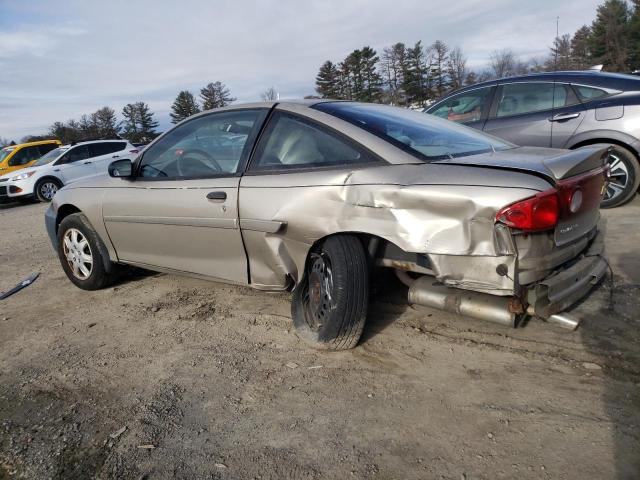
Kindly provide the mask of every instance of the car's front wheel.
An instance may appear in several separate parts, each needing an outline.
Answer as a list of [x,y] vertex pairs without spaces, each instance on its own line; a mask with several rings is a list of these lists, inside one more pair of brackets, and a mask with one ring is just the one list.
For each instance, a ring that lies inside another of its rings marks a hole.
[[70,281],[83,290],[96,290],[109,286],[118,278],[114,268],[109,271],[104,267],[110,262],[102,256],[105,249],[102,245],[99,237],[83,214],[77,213],[65,217],[60,224],[58,231],[58,255],[63,269]]
[[365,251],[359,239],[352,235],[337,235],[328,238],[313,250],[310,254],[303,279],[294,292],[292,307],[293,321],[299,336],[304,340],[317,348],[336,350],[348,349],[356,346],[363,331],[367,313],[369,297],[369,267]]
[[610,168],[610,178],[601,205],[602,208],[612,208],[622,205],[632,199],[636,193],[640,184],[640,166],[636,157],[632,152],[625,148],[618,145],[613,145],[609,155],[608,163]]
[[53,178],[45,178],[38,181],[35,186],[35,194],[37,199],[41,202],[51,202],[53,198],[57,192],[62,186],[61,182]]

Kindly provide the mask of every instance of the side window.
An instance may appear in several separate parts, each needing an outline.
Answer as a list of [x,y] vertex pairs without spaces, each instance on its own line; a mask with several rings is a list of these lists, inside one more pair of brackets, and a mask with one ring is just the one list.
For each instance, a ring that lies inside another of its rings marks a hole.
[[100,143],[94,143],[89,145],[90,152],[92,157],[106,155],[120,151],[126,148],[126,142],[102,142]]
[[76,162],[90,158],[90,153],[87,145],[79,145],[71,149],[59,160],[58,160],[57,164],[64,164]]
[[58,145],[57,144],[49,143],[51,144],[47,144],[39,145],[38,148],[40,155],[43,156],[54,149],[58,147]]
[[468,123],[481,120],[488,109],[488,101],[493,87],[486,87],[455,95],[441,103],[435,110],[430,112],[433,115],[459,123]]
[[497,118],[524,114],[548,110],[552,110],[554,102],[554,83],[514,83],[502,85],[496,115]]
[[295,116],[277,112],[270,121],[256,150],[255,158],[250,167],[251,171],[264,171],[349,165],[375,161],[371,155],[334,133],[314,123]]
[[560,83],[556,83],[555,86],[554,91],[553,108],[556,109],[574,105],[580,103],[576,95],[570,85]]
[[582,86],[575,85],[573,86],[579,98],[583,102],[587,102],[596,99],[601,98],[607,95],[607,92],[598,88]]
[[235,175],[244,164],[259,129],[268,113],[267,109],[257,109],[214,113],[193,119],[175,128],[144,152],[139,173],[140,177],[157,178],[192,178],[228,175]]
[[19,150],[9,161],[9,166],[17,166],[24,165],[28,163],[41,157],[41,155],[37,146],[33,146],[31,147],[26,147]]

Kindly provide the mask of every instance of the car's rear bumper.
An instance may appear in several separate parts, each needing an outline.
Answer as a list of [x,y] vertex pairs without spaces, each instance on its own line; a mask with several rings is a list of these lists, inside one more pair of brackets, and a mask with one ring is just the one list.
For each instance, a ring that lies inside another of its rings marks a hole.
[[604,232],[601,228],[585,251],[567,267],[560,270],[540,281],[530,288],[528,293],[529,313],[542,318],[548,318],[555,314],[563,312],[586,296],[594,286],[598,284],[606,275],[608,264],[604,256]]

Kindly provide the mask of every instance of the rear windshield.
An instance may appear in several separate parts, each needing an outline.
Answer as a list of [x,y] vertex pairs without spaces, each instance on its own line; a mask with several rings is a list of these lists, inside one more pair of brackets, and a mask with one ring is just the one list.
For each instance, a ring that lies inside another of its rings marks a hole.
[[328,102],[315,105],[313,108],[338,117],[382,138],[395,145],[423,161],[431,161],[471,155],[512,148],[516,146],[486,135],[476,130],[427,114],[406,109],[381,105],[364,104],[345,102]]
[[68,150],[68,146],[64,148],[60,147],[52,150],[47,153],[36,161],[32,166],[39,166],[47,164],[52,162],[62,154]]

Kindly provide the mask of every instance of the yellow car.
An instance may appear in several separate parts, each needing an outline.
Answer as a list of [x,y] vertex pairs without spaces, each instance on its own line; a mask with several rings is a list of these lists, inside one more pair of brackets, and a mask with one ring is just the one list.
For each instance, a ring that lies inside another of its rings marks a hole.
[[50,151],[62,144],[59,140],[44,140],[8,146],[0,149],[0,176],[24,168],[31,166],[35,161]]

